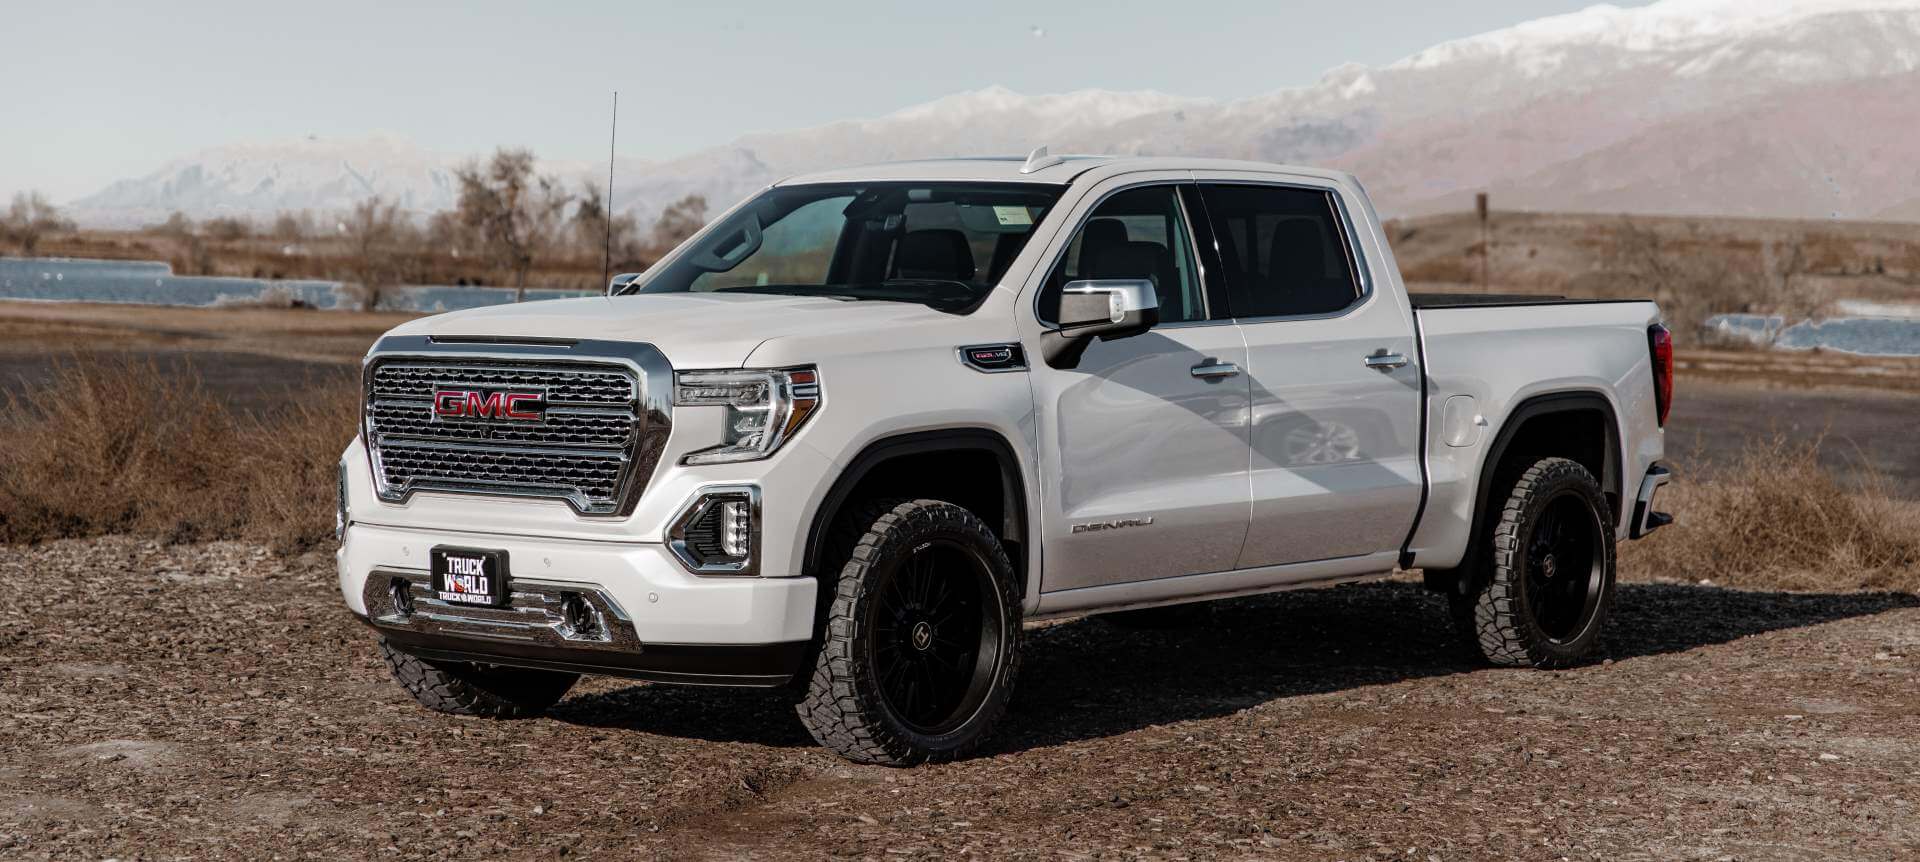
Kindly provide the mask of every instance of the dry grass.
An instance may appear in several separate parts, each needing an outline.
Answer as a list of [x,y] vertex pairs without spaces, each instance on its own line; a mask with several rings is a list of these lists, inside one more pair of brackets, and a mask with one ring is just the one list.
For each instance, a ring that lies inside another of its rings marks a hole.
[[[332,528],[335,461],[353,434],[358,411],[356,386],[341,380],[305,387],[294,407],[264,415],[235,412],[200,383],[197,374],[164,374],[150,362],[120,358],[85,358],[63,363],[49,382],[7,401],[0,428],[0,544],[115,533],[136,533],[178,542],[237,537],[264,542],[282,551],[300,551],[327,542]],[[1801,446],[1773,440],[1750,445],[1699,482],[1683,478],[1670,486],[1662,506],[1678,514],[1679,522],[1646,540],[1621,546],[1623,577],[1640,580],[1711,581],[1725,586],[1829,592],[1890,589],[1920,592],[1920,504],[1892,498],[1871,475],[1851,490],[1817,463],[1818,442]]]
[[1850,490],[1817,463],[1818,442],[1798,445],[1777,439],[1752,443],[1712,473],[1714,477],[1700,482],[1675,481],[1662,500],[1662,508],[1675,512],[1679,522],[1642,541],[1621,546],[1622,574],[1646,580],[1708,580],[1725,586],[1809,591],[1888,590],[1920,591],[1920,504],[1894,499],[1885,489],[1886,483],[1869,474],[1861,477],[1863,490]]
[[358,408],[355,387],[337,383],[310,390],[297,407],[269,415],[238,414],[204,388],[195,374],[165,375],[148,361],[88,358],[62,364],[49,382],[8,400],[0,432],[9,443],[0,453],[0,542],[32,542],[56,538],[126,532],[158,536],[173,542],[239,537],[261,541],[283,551],[301,550],[326,540],[332,532],[334,462],[354,432]]

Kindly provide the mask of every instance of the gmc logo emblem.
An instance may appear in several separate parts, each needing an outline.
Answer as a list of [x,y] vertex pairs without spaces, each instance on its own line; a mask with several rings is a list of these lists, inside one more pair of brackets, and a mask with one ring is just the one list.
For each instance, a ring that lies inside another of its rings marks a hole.
[[436,419],[483,419],[513,421],[541,421],[545,407],[544,395],[540,393],[495,391],[491,392],[468,390],[436,390],[433,397],[433,414]]

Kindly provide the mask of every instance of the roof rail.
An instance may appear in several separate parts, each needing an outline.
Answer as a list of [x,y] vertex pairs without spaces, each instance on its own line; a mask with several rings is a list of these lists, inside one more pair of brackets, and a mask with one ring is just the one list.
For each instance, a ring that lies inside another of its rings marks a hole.
[[1025,174],[1034,173],[1043,169],[1064,163],[1065,158],[1049,154],[1047,145],[1042,145],[1033,150],[1028,156],[1018,173]]

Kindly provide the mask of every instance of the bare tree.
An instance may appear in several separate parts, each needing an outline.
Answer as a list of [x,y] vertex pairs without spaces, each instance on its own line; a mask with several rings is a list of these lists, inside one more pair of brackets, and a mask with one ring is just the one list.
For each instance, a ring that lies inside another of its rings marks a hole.
[[703,195],[691,194],[665,208],[653,227],[651,239],[655,255],[665,254],[695,233],[705,225],[708,205]]
[[[1824,313],[1829,298],[1806,277],[1810,272],[1806,237],[1800,233],[1767,242],[1754,251],[1710,234],[1697,222],[1688,222],[1677,232],[1623,218],[1606,248],[1601,267],[1609,273],[1608,290],[1621,297],[1652,294],[1671,323],[1687,329],[1696,329],[1715,314],[1744,313],[1801,320]],[[1785,328],[1769,326],[1766,331],[1770,339]]]
[[386,292],[399,283],[399,258],[406,225],[397,204],[384,202],[379,196],[360,201],[339,223],[339,231],[348,243],[347,269],[350,279],[347,286],[362,310],[375,310]]
[[607,210],[600,191],[592,182],[584,182],[573,216],[569,223],[576,247],[594,257],[605,254],[609,263],[626,269],[627,263],[645,257],[645,251],[638,240],[637,221],[630,215],[614,215],[609,228]]
[[527,275],[535,260],[554,241],[570,197],[560,189],[559,180],[549,176],[535,176],[533,155],[527,150],[500,149],[486,165],[470,164],[455,171],[460,188],[456,210],[460,223],[473,232],[483,251],[497,266],[513,271],[517,301],[524,301]]
[[222,241],[235,241],[248,238],[253,233],[252,224],[240,218],[227,216],[210,219],[203,226],[204,234],[211,239]]
[[148,225],[146,231],[184,240],[195,236],[198,230],[197,225],[181,211],[173,211],[165,222],[155,225]]
[[39,191],[17,193],[13,198],[7,216],[0,224],[0,233],[21,246],[24,255],[31,256],[36,253],[40,240],[48,233],[74,230],[73,223],[61,217],[56,207]]

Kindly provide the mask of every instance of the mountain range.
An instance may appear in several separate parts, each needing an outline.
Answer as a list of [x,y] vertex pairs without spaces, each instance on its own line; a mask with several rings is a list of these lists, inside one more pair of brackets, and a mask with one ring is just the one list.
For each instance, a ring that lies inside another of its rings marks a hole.
[[[1234,101],[1097,90],[1028,96],[997,87],[956,94],[879,117],[751,136],[664,162],[623,161],[613,200],[644,222],[681,195],[701,193],[718,209],[785,175],[827,167],[906,158],[1022,153],[1043,142],[1057,152],[1212,156],[1332,166],[1358,174],[1387,216],[1465,209],[1480,190],[1508,209],[1920,221],[1920,0],[1663,0],[1640,8],[1595,7],[1437,45],[1384,67],[1338,66],[1312,84]],[[263,217],[280,210],[338,210],[375,193],[422,213],[453,205],[452,167],[478,154],[433,154],[392,138],[240,145],[207,150],[71,203],[81,221],[98,224],[154,221],[177,209],[197,218],[221,214]],[[543,169],[586,182],[595,167],[554,163]]]

